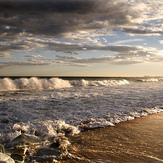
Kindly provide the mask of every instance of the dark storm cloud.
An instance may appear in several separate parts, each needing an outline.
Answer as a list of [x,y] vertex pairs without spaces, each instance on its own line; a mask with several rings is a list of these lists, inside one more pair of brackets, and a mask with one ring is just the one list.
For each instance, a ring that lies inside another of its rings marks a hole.
[[[149,14],[154,11],[158,4],[157,4],[155,8],[150,6],[149,3],[144,6],[145,2],[135,1],[134,4],[121,0],[117,1],[111,0],[0,0],[0,34],[6,33],[10,35],[23,32],[30,33],[35,36],[36,35],[46,36],[51,37],[61,37],[65,38],[68,32],[76,33],[80,33],[80,31],[99,30],[104,30],[111,31],[115,28],[119,27],[128,34],[129,30],[122,28],[130,27],[130,28],[141,25],[146,19],[145,15]],[[130,33],[133,31],[130,29]],[[137,33],[134,30],[133,33]],[[154,19],[153,17],[149,19]],[[157,19],[155,15],[155,19]]]
[[8,10],[18,12],[16,11],[21,11],[26,12],[24,11],[33,12],[63,12],[61,13],[68,12],[75,12],[84,13],[91,9],[92,8],[93,10],[93,4],[97,3],[93,0],[1,0],[0,4],[2,5],[0,7],[1,11],[6,10],[4,11]]
[[29,0],[25,1],[21,0],[10,1],[6,0],[7,1],[0,1],[0,23],[3,27],[4,25],[8,26],[11,26],[17,29],[23,29],[27,32],[29,32],[33,34],[41,34],[56,36],[66,32],[75,30],[74,28],[79,25],[81,20],[83,20],[83,16],[94,8],[95,3],[94,1],[78,0],[40,0],[42,1],[37,0],[33,1],[34,0]]
[[133,13],[133,6],[130,4],[122,1],[106,0],[34,0],[36,1],[30,0],[2,0],[0,3],[0,26],[11,26],[16,29],[23,30],[30,33],[35,34],[44,35],[48,35],[56,37],[61,37],[67,32],[76,32],[81,30],[109,29],[117,27],[124,25],[131,25],[136,24],[130,21],[136,19],[141,16],[140,12],[141,10],[134,9]]
[[[28,32],[35,35],[43,35],[57,37],[64,37],[65,33],[70,32],[78,32],[81,30],[87,30],[112,29],[118,27],[122,27],[122,29],[126,27],[130,27],[142,25],[143,21],[148,21],[153,19],[157,19],[156,15],[147,19],[147,15],[153,13],[157,9],[158,11],[159,1],[153,5],[149,3],[145,3],[146,1],[141,2],[137,0],[133,3],[131,3],[121,0],[117,1],[111,0],[0,0],[0,24],[1,28],[7,26],[11,26],[10,33],[13,29],[13,33],[23,31]],[[5,30],[1,29],[1,34]],[[123,30],[126,31],[126,29]]]

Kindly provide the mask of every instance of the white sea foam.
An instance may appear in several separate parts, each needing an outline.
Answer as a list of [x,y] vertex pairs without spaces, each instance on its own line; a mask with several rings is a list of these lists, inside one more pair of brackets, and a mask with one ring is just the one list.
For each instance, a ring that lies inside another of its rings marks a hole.
[[81,79],[83,80],[70,81],[71,85],[80,86],[109,86],[122,85],[129,84],[129,83],[128,81],[124,79],[120,80],[96,80],[92,81]]
[[59,136],[71,135],[78,134],[80,132],[78,128],[74,126],[67,124],[63,121],[60,120],[56,121],[48,120],[44,120],[46,121],[36,121],[25,123],[20,122],[13,125],[12,129],[13,129],[15,133],[20,132],[24,132],[28,134],[36,135],[43,139],[43,140],[47,140],[52,139]]
[[146,82],[156,82],[163,81],[163,78],[143,78],[145,79],[140,79],[137,81]]
[[[7,91],[1,92],[0,105],[0,140],[4,141],[8,141],[14,138],[24,132],[28,134],[36,135],[45,140],[49,140],[55,137],[66,135],[73,135],[78,133],[85,128],[92,128],[108,126],[112,126],[117,123],[133,119],[137,117],[146,116],[149,114],[157,113],[163,111],[162,103],[163,95],[162,93],[163,89],[163,82],[129,82],[126,80],[77,80],[70,81],[56,78],[47,79],[29,78],[30,79],[24,78],[12,80],[8,78],[5,78],[0,81],[3,85],[2,88],[6,85],[13,89],[8,90],[24,89],[24,91]],[[29,88],[34,89],[40,89],[40,91],[29,91]],[[64,88],[62,89],[55,89],[57,88]]]
[[16,90],[16,86],[13,81],[14,80],[7,78],[3,78],[5,79],[0,79],[0,89],[1,91],[10,90]]
[[32,90],[47,89],[45,90],[54,89],[67,88],[75,86],[108,86],[123,85],[128,84],[130,83],[126,80],[125,79],[121,80],[113,80],[91,81],[83,80],[85,79],[80,80],[76,80],[72,81],[68,80],[64,80],[59,78],[49,78],[51,79],[41,78],[32,77],[30,78],[26,78],[12,79],[8,78],[0,79],[0,91],[5,91],[24,90]]
[[21,78],[13,80],[9,78],[0,79],[0,91],[17,90],[24,89],[28,90],[37,89],[55,89],[71,87],[70,83],[68,81],[57,78],[44,79],[40,79],[35,77],[30,77],[32,78]]

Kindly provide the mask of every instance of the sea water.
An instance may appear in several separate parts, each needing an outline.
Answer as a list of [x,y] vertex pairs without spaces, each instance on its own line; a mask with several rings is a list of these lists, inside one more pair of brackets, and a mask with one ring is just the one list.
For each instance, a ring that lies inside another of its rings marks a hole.
[[163,111],[163,106],[162,102],[163,96],[163,78],[72,78],[36,77],[18,77],[16,78],[0,78],[0,143],[4,144],[9,142],[18,136],[22,133],[37,136],[43,140],[51,141],[60,136],[72,137],[83,131],[94,128],[99,128],[109,126],[113,126],[118,123],[130,120],[132,120],[137,117],[145,116]]
[[7,142],[13,139],[22,133],[25,133],[38,136],[44,140],[50,140],[55,137],[63,135],[67,136],[77,134],[85,129],[102,127],[107,126],[113,126],[117,123],[133,119],[137,117],[146,116],[149,114],[157,113],[163,111],[162,103],[163,95],[163,78],[61,78],[43,78],[31,77],[27,78],[1,78],[0,83],[0,142]]

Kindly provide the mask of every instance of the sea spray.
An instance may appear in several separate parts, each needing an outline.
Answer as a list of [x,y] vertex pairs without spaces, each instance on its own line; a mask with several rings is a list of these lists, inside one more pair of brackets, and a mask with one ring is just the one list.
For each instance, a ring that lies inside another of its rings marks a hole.
[[71,87],[70,83],[68,81],[57,78],[44,79],[40,79],[35,77],[30,77],[32,78],[26,78],[12,79],[8,78],[0,79],[0,91],[5,91],[22,90],[28,90],[51,89],[55,89],[66,88]]
[[81,79],[83,80],[70,81],[70,84],[74,86],[111,86],[122,85],[129,84],[129,81],[125,80],[126,79],[118,80],[92,80],[94,81],[87,80]]
[[47,90],[54,89],[69,88],[75,86],[112,86],[129,84],[129,82],[128,81],[124,79],[120,80],[109,80],[97,81],[99,80],[92,81],[88,81],[83,79],[81,80],[65,80],[58,78],[52,78],[48,79],[44,78],[30,77],[32,78],[20,78],[16,79],[6,78],[0,79],[0,91],[5,91],[24,90],[38,90],[45,89]]

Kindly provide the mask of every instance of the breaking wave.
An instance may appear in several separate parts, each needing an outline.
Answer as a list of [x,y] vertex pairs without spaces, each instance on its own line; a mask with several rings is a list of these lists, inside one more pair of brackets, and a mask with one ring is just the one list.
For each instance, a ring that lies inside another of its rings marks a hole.
[[100,80],[102,81],[99,80],[95,81],[97,80],[93,81],[89,81],[82,79],[83,80],[73,81],[71,83],[72,85],[81,86],[107,86],[122,85],[128,84],[130,83],[126,80],[125,79],[121,80]]
[[163,81],[163,78],[148,78],[146,79],[139,79],[136,81],[145,82],[156,82]]
[[57,78],[44,79],[40,79],[35,77],[30,77],[32,78],[27,79],[29,78],[21,78],[13,80],[13,79],[8,78],[0,79],[0,90],[2,91],[13,90],[28,89],[26,90],[37,89],[53,89],[66,88],[71,87],[70,83],[68,81]]
[[[15,123],[15,124],[11,122],[8,124],[12,126],[12,127],[6,129],[2,132],[0,134],[0,141],[5,142],[9,142],[15,138],[23,133],[30,135],[36,136],[42,139],[43,140],[52,140],[55,138],[62,136],[72,136],[79,133],[84,130],[96,128],[109,126],[113,126],[118,123],[130,120],[132,120],[138,117],[146,116],[152,114],[158,113],[163,111],[163,107],[153,107],[155,108],[147,109],[143,109],[139,111],[128,112],[120,114],[116,113],[115,114],[111,116],[105,115],[104,117],[98,118],[88,118],[84,119],[84,116],[83,118],[81,113],[80,118],[80,120],[76,118],[76,123],[72,124],[69,122],[67,123],[63,120],[42,120],[38,118],[37,116],[38,120],[33,120],[29,122],[19,122]],[[12,117],[8,118],[11,119],[11,118]]]
[[21,90],[46,89],[53,89],[68,88],[76,86],[106,86],[123,85],[128,84],[130,83],[126,80],[125,79],[121,80],[113,80],[89,81],[83,79],[81,80],[65,80],[58,78],[54,78],[46,79],[48,78],[41,79],[36,77],[33,77],[29,78],[24,78],[14,79],[8,78],[0,79],[0,91],[8,91]]

